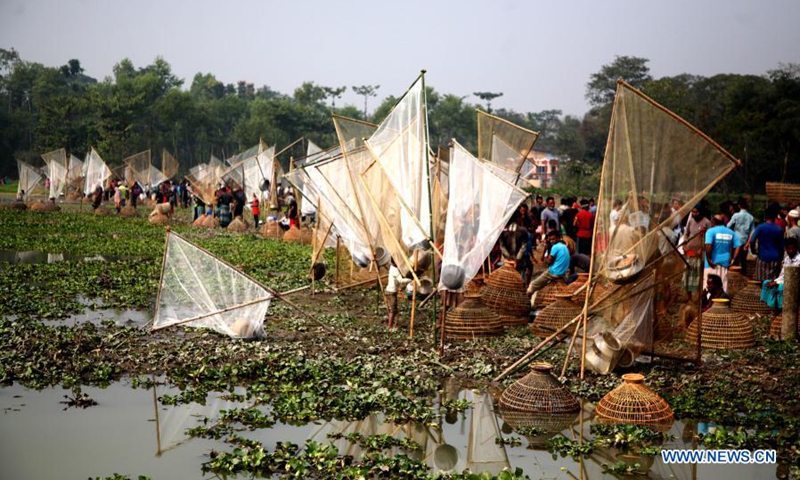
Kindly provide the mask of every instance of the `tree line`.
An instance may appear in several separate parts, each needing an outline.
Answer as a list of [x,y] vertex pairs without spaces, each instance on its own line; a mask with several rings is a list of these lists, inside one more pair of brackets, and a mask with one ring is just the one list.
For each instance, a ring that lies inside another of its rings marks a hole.
[[[377,95],[379,85],[350,86],[354,92],[364,97],[364,109],[353,105],[335,106],[346,88],[305,82],[290,95],[244,81],[226,85],[210,73],[197,73],[188,85],[174,74],[168,62],[159,56],[152,64],[137,68],[129,59],[122,59],[105,79],[99,80],[87,76],[76,58],[57,68],[23,60],[14,49],[0,49],[0,175],[16,176],[16,158],[37,164],[40,153],[63,147],[80,157],[93,145],[110,165],[119,165],[124,157],[148,149],[158,153],[164,147],[180,159],[183,171],[214,156],[225,158],[257,144],[260,138],[280,148],[303,136],[326,149],[337,142],[330,113],[378,123],[399,99],[389,95],[369,114],[366,100]],[[569,192],[596,194],[617,78],[622,78],[692,123],[744,161],[744,167],[728,178],[722,187],[734,191],[762,192],[766,181],[790,181],[800,165],[800,65],[786,64],[762,76],[725,74],[708,77],[686,74],[656,79],[651,76],[647,58],[619,56],[590,77],[585,91],[592,108],[581,118],[563,114],[561,110],[522,112],[506,109],[491,109],[491,101],[503,92],[477,92],[473,94],[487,105],[471,103],[468,96],[441,93],[427,86],[429,125],[432,146],[446,145],[452,137],[474,152],[477,146],[476,109],[483,109],[541,134],[535,148],[572,160],[563,165],[556,187]]]

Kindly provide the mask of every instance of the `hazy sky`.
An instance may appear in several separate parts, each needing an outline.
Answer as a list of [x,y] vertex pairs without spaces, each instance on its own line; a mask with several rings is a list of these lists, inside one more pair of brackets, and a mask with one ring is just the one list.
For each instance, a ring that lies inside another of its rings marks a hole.
[[195,72],[212,73],[225,84],[244,80],[290,94],[306,79],[327,86],[349,86],[341,102],[362,105],[360,98],[350,91],[351,85],[380,84],[378,99],[371,99],[370,112],[385,96],[402,94],[423,67],[428,70],[427,82],[440,92],[469,96],[468,102],[480,102],[472,93],[478,91],[504,92],[492,105],[525,112],[559,108],[568,114],[582,115],[588,109],[584,94],[588,77],[619,54],[650,58],[651,75],[658,77],[688,73],[709,76],[720,73],[763,74],[784,62],[800,63],[800,0],[694,0],[576,1],[562,0],[436,1],[231,0],[227,1],[9,0],[0,0],[0,48],[16,48],[23,59],[58,67],[72,58],[79,58],[87,74],[99,79],[111,74],[113,65],[127,56],[140,68],[162,55],[189,87]]

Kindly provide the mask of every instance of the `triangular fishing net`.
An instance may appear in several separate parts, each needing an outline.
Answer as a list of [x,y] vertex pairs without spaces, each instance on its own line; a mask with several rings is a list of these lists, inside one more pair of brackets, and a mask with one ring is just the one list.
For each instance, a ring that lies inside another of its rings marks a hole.
[[155,187],[168,180],[168,177],[161,171],[156,167],[154,165],[150,165],[150,166],[147,178],[148,178],[148,184]]
[[67,181],[68,163],[66,150],[62,148],[41,155],[46,164],[45,171],[47,176],[50,180],[50,185],[49,198],[57,198],[62,194]]
[[162,166],[161,171],[167,179],[173,178],[178,173],[179,167],[179,163],[177,159],[165,149],[162,149]]
[[[134,180],[144,186],[153,185],[150,178],[151,168],[151,151],[149,150],[144,151],[123,159],[123,163],[131,169]],[[126,178],[129,187],[133,187],[133,182]]]
[[[654,300],[669,295],[670,283],[687,268],[670,238],[674,219],[683,218],[698,201],[702,199],[715,184],[736,167],[738,161],[727,152],[695,128],[626,83],[618,81],[602,175],[595,227],[591,284],[613,282],[619,285],[595,312],[606,321],[594,326],[594,331],[611,330],[626,350],[620,363],[630,365],[638,353],[654,345]],[[617,223],[612,226],[610,214],[617,206]],[[675,199],[683,205],[673,212],[671,204]],[[663,320],[668,321],[664,311]]]
[[384,171],[404,208],[400,214],[401,238],[406,245],[412,245],[420,243],[431,238],[431,209],[429,172],[427,142],[427,115],[422,74],[392,110],[366,143]]
[[492,249],[509,219],[528,194],[492,172],[491,164],[478,160],[454,140],[450,158],[450,193],[445,231],[442,272],[439,289],[459,290],[473,278]]
[[190,174],[185,176],[191,187],[192,193],[202,200],[207,205],[213,204],[215,197],[215,193],[219,185],[220,180],[219,173],[222,164],[216,157],[212,156],[210,162],[203,164],[199,164],[190,168]]
[[71,191],[81,191],[84,175],[84,162],[73,155],[70,155],[67,177],[67,183]]
[[23,199],[27,199],[42,179],[41,173],[35,168],[24,162],[17,160],[19,180],[17,195],[23,197]]
[[[658,239],[662,227],[671,225],[674,218],[682,218],[715,184],[736,167],[736,159],[693,127],[627,84],[620,81],[617,90],[601,180],[600,193],[596,217],[595,256],[595,275],[619,282],[629,280],[642,271],[647,264],[658,255]],[[610,217],[615,201],[621,204],[618,224],[612,228]],[[673,198],[682,201],[682,207],[673,213],[669,208]]]
[[478,158],[495,163],[505,169],[518,173],[528,157],[538,137],[538,133],[526,129],[494,115],[478,110]]
[[263,323],[272,295],[268,290],[247,276],[213,255],[189,242],[173,232],[168,232],[164,263],[153,326],[154,330],[174,325],[182,325],[192,327],[206,327],[235,338],[250,338],[263,335]]
[[263,148],[261,142],[258,144],[240,153],[232,156],[225,160],[228,166],[234,165],[247,158],[257,155]]
[[342,151],[347,152],[364,146],[364,140],[370,137],[377,130],[377,125],[355,119],[333,115],[332,118],[337,135]]
[[93,147],[89,153],[85,162],[86,171],[84,189],[84,195],[91,195],[95,190],[97,186],[103,187],[106,181],[113,173]]
[[371,238],[365,227],[358,199],[346,161],[344,157],[338,157],[328,161],[315,164],[307,170],[310,178],[316,184],[321,186],[320,193],[326,204],[332,206],[327,211],[333,222],[342,241],[353,256],[354,260],[363,267],[372,260]]

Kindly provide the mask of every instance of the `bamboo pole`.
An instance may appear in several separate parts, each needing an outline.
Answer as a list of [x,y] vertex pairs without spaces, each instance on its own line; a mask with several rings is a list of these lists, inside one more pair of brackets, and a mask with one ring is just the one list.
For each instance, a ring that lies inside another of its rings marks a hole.
[[171,327],[182,325],[206,318],[238,309],[269,301],[272,297],[264,297],[244,303],[198,315],[178,321],[173,323],[152,328],[152,331],[160,330]]
[[439,357],[443,356],[444,352],[444,348],[446,337],[446,325],[445,319],[448,301],[450,294],[449,290],[445,290],[442,294],[442,310],[440,316],[440,332],[439,353]]
[[699,367],[702,363],[702,336],[703,296],[703,287],[705,275],[705,265],[704,260],[706,253],[705,235],[701,235],[702,245],[701,243],[700,269],[701,270],[698,281],[698,315],[697,320],[698,324],[697,333],[698,331],[695,364]]
[[[355,287],[371,283],[375,280],[370,278],[370,279],[365,280],[350,284],[340,287],[334,289],[337,293],[344,290]],[[384,274],[380,276],[382,280],[388,278],[388,274]]]
[[416,307],[416,303],[417,289],[415,285],[412,291],[412,302],[410,320],[409,334],[409,338],[413,340],[414,332],[414,326]]
[[339,236],[337,236],[336,243],[335,267],[335,287],[338,288],[339,286],[339,270],[340,258],[339,260],[340,252],[340,246],[341,240]]

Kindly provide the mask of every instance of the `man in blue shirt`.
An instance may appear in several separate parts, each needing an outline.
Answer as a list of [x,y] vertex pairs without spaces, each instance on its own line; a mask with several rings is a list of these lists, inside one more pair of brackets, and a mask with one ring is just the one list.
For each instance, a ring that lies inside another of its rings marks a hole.
[[[740,198],[737,204],[739,209],[732,216],[727,225],[728,228],[733,229],[739,238],[743,246],[747,243],[754,228],[754,218],[747,210],[747,204],[744,198]],[[746,259],[747,253],[746,249],[742,249],[740,253],[733,263],[742,267],[742,274],[747,275],[747,270],[746,268],[747,264]],[[732,209],[736,208],[734,205]]]
[[780,272],[781,264],[784,254],[784,233],[783,228],[776,224],[775,221],[777,214],[776,210],[772,208],[768,208],[764,218],[765,222],[756,227],[749,239],[748,245],[753,254],[757,255],[755,279],[761,281],[776,278]]
[[536,278],[532,280],[528,287],[527,292],[531,296],[531,307],[535,304],[536,293],[541,289],[550,283],[559,279],[563,280],[569,268],[570,262],[570,254],[568,249],[562,240],[560,231],[554,230],[547,233],[547,250],[548,256],[544,259],[549,268]]
[[734,231],[725,226],[723,216],[718,214],[713,217],[712,222],[713,226],[706,231],[705,236],[705,258],[704,283],[707,282],[709,274],[716,274],[722,279],[723,285],[723,289],[727,292],[728,288],[727,283],[727,277],[728,267],[731,265],[732,259],[736,257],[742,244],[738,236]]

